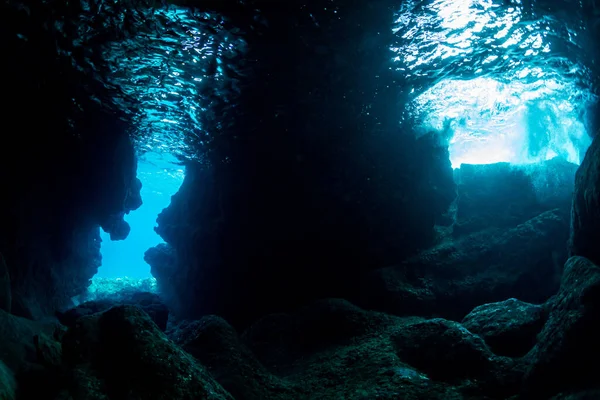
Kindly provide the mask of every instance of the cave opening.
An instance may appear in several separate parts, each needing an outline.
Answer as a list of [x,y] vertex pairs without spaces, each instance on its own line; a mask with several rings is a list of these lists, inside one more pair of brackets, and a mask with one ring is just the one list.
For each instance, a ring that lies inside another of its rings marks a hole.
[[101,230],[101,246],[102,264],[88,289],[89,295],[110,294],[130,287],[138,290],[154,291],[156,287],[156,279],[151,275],[150,266],[144,260],[144,253],[150,248],[165,241],[154,231],[158,214],[170,204],[171,198],[179,189],[183,181],[185,174],[184,168],[173,155],[167,153],[147,152],[139,157],[138,161],[137,176],[142,183],[141,194],[143,202],[139,209],[132,211],[124,217],[131,230],[126,240],[112,241],[109,234]]
[[487,164],[506,162],[516,165],[539,164],[557,157],[578,166],[591,142],[591,135],[587,132],[586,112],[595,104],[592,95],[572,82],[563,82],[553,79],[537,79],[528,83],[516,80],[506,82],[484,77],[470,80],[444,80],[424,92],[415,99],[416,106],[423,114],[420,129],[438,131],[448,142],[452,168],[459,168],[461,164]]
[[570,43],[566,46],[561,39],[562,26],[556,20],[532,17],[519,1],[507,3],[488,1],[463,0],[459,1],[439,0],[431,2],[406,1],[397,15],[394,31],[399,41],[392,47],[397,70],[405,74],[410,83],[409,92],[408,119],[418,134],[435,132],[449,148],[452,167],[456,169],[462,164],[490,164],[505,162],[515,165],[541,164],[556,157],[578,166],[591,142],[593,111],[598,99],[590,80],[590,72],[584,65],[585,52],[573,51],[580,39],[576,33],[568,33]]

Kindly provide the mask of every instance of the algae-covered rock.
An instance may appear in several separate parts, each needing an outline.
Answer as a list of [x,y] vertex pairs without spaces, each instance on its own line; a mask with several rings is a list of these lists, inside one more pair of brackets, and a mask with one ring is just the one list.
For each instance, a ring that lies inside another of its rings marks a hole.
[[548,398],[560,392],[577,388],[586,389],[597,385],[600,367],[597,361],[600,354],[600,324],[597,319],[600,309],[600,268],[584,257],[571,257],[566,264],[559,292],[553,300],[548,320],[538,337],[537,345],[525,356],[529,364],[525,380],[524,395],[528,398]]
[[142,309],[157,325],[162,331],[166,330],[169,311],[158,295],[150,292],[134,292],[124,291],[116,293],[113,298],[100,299],[100,300],[87,301],[75,307],[64,312],[58,312],[57,316],[61,323],[67,326],[73,326],[76,322],[78,318],[88,315],[107,310],[114,306],[121,305],[135,305]]
[[427,373],[431,378],[446,381],[452,381],[469,378],[480,378],[491,371],[499,361],[480,337],[470,332],[459,323],[438,318],[429,320],[417,321],[398,331],[393,338],[399,356],[409,364]]
[[0,309],[0,359],[11,369],[17,374],[23,366],[29,363],[34,363],[38,362],[38,351],[35,345],[34,338],[41,334],[45,334],[47,337],[52,338],[57,328],[57,324],[53,323],[45,323],[31,320],[9,314]]
[[482,337],[495,354],[514,357],[522,356],[530,350],[535,344],[537,335],[542,329],[547,317],[544,307],[524,302],[512,298],[501,302],[485,304],[477,307],[462,320],[462,325],[470,331]]
[[575,256],[577,255],[586,257],[596,264],[600,264],[600,135],[596,135],[583,160],[576,174],[572,209],[570,238],[569,243],[569,249],[570,255]]
[[82,387],[81,382],[91,382],[97,393],[96,398],[101,399],[103,394],[111,398],[119,398],[157,400],[178,399],[182,400],[203,399],[233,399],[210,375],[205,368],[166,337],[145,313],[137,307],[124,305],[115,307],[107,311],[80,318],[64,337],[63,343],[66,363],[74,371],[81,371],[87,364],[91,368],[84,373],[71,375],[72,395]]
[[367,308],[372,308],[400,315],[438,316],[459,321],[474,308],[482,304],[497,302],[512,297],[534,303],[543,303],[557,291],[563,264],[566,259],[566,244],[568,236],[568,220],[558,209],[545,212],[513,228],[504,230],[497,228],[475,233],[458,239],[447,241],[422,252],[400,264],[372,271],[362,281],[363,293],[357,304]]

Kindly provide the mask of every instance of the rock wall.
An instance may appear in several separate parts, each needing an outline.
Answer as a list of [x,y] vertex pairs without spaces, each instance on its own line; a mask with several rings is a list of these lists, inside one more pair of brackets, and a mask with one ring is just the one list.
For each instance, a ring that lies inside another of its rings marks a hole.
[[[88,91],[94,89],[85,74],[74,69],[68,56],[57,52],[55,38],[47,31],[43,15],[27,8],[12,8],[3,4],[2,15],[3,36],[2,51],[13,56],[4,65],[4,77],[10,77],[3,86],[3,95],[11,100],[4,103],[1,112],[3,120],[11,122],[12,130],[5,131],[4,143],[0,147],[0,222],[0,252],[5,260],[7,272],[0,275],[9,279],[9,285],[0,285],[2,291],[10,290],[10,308],[4,299],[3,309],[9,309],[13,314],[30,318],[41,318],[70,304],[70,298],[84,290],[100,263],[100,245],[99,228],[100,224],[116,238],[124,238],[129,231],[122,214],[141,205],[140,184],[136,177],[136,162],[132,144],[127,135],[128,123],[123,115],[107,112],[99,102],[90,98]],[[101,87],[96,96],[102,96]],[[4,292],[0,297],[6,299]]]
[[582,162],[577,172],[576,177],[571,218],[570,255],[584,256],[596,264],[600,264],[600,138],[596,135]]
[[391,29],[394,1],[347,2],[334,8],[308,7],[294,1],[278,7],[271,3],[261,13],[269,23],[256,29],[259,34],[246,35],[249,51],[245,58],[249,73],[236,108],[215,113],[224,119],[206,125],[215,127],[210,166],[188,165],[185,182],[169,208],[160,215],[158,231],[179,257],[175,267],[161,268],[149,252],[147,257],[155,270],[170,271],[166,276],[159,275],[159,282],[178,314],[191,317],[215,312],[236,324],[250,321],[254,316],[325,296],[342,296],[354,289],[356,272],[393,262],[434,241],[433,225],[456,195],[447,150],[429,136],[418,139],[399,125],[402,95],[398,90],[401,77],[390,68],[392,57],[388,47],[392,36]]

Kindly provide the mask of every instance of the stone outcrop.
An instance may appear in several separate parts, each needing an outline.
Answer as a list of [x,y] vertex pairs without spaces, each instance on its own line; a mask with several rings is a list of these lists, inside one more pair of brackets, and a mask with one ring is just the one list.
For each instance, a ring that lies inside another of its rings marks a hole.
[[548,320],[539,335],[536,345],[526,356],[528,364],[524,392],[525,398],[547,398],[558,393],[576,388],[585,389],[593,388],[598,389],[597,377],[600,370],[596,361],[600,355],[600,345],[597,339],[600,334],[600,325],[598,321],[598,312],[600,308],[600,268],[589,260],[578,256],[570,258],[566,264],[559,291],[551,305]]
[[83,316],[95,314],[99,312],[105,311],[113,307],[121,305],[133,305],[138,307],[147,314],[150,318],[162,331],[166,331],[169,313],[168,309],[156,294],[144,292],[135,292],[133,293],[115,293],[113,298],[104,299],[92,301],[87,301],[75,307],[64,312],[58,312],[57,316],[60,322],[64,325],[70,327],[74,326],[77,320]]
[[495,354],[513,357],[519,357],[525,355],[535,345],[537,335],[542,329],[547,319],[547,310],[544,306],[531,304],[513,298],[500,302],[481,305],[472,310],[461,322],[464,327],[482,338]]
[[511,229],[503,230],[498,228],[481,231],[461,238],[447,241],[413,257],[401,264],[376,270],[363,277],[361,293],[356,302],[362,305],[400,315],[437,315],[452,319],[460,320],[477,305],[505,300],[512,297],[534,303],[543,303],[557,291],[566,251],[566,243],[568,236],[568,220],[558,209],[541,214]]
[[600,136],[597,135],[594,139],[591,146],[587,151],[583,161],[577,172],[576,177],[571,220],[570,255],[576,255],[583,256],[600,265]]
[[[10,77],[3,89],[4,95],[12,100],[1,107],[5,120],[18,121],[18,128],[0,149],[0,180],[1,184],[0,209],[0,252],[4,257],[10,277],[12,313],[30,318],[42,318],[70,305],[70,298],[82,292],[100,264],[99,226],[103,226],[116,238],[124,238],[127,231],[123,215],[141,204],[133,145],[128,132],[131,120],[123,112],[110,108],[98,98],[106,98],[111,89],[97,84],[88,72],[75,67],[71,53],[57,51],[57,44],[70,40],[64,35],[54,35],[50,16],[40,3],[40,8],[20,6],[17,1],[2,7],[2,19],[7,39],[2,43],[5,52],[12,54],[12,62],[6,62],[4,72]],[[64,18],[78,6],[63,4]]]
[[[261,15],[270,23],[245,36],[248,52],[244,59],[258,60],[247,77],[240,77],[241,92],[234,108],[225,103],[206,114],[205,125],[211,133],[209,164],[187,164],[185,181],[169,207],[159,216],[157,231],[178,255],[177,266],[168,270],[168,279],[159,278],[176,315],[193,318],[208,314],[219,314],[236,326],[244,326],[256,317],[274,311],[296,307],[320,297],[343,297],[356,289],[359,272],[397,262],[436,241],[434,226],[456,196],[447,147],[433,134],[417,138],[409,126],[399,126],[397,108],[406,99],[391,84],[399,78],[388,66],[390,62],[389,47],[394,34],[380,29],[392,23],[391,0],[374,3],[347,2],[334,13],[322,7],[309,7],[314,18],[331,28],[321,31],[309,17],[290,25],[284,15],[308,12],[300,2],[261,7]],[[340,59],[355,60],[350,65]],[[343,37],[331,33],[344,31]]]
[[117,306],[105,312],[83,317],[64,335],[63,348],[64,361],[70,372],[67,381],[68,387],[65,391],[76,398],[96,399],[107,398],[173,399],[191,400],[195,399],[226,400],[234,399],[209,375],[205,368],[193,360],[191,356],[183,351],[170,341],[165,336],[143,311],[133,306]]
[[12,372],[0,359],[0,399],[7,400],[16,400],[16,383]]
[[574,181],[577,165],[564,161],[558,157],[539,164],[520,166],[503,163],[475,165],[463,164],[460,169],[455,170],[458,197],[454,206],[456,210],[452,234],[456,237],[491,228],[512,228],[546,211],[557,208],[567,215],[570,211]]

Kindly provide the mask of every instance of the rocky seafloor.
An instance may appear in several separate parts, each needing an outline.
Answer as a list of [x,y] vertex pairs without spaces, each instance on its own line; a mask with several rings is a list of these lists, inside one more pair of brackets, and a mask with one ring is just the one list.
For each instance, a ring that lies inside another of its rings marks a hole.
[[222,318],[213,316],[167,324],[167,312],[153,295],[140,296],[117,304],[84,303],[60,318],[61,322],[36,322],[1,312],[2,398],[102,399],[422,399],[593,398],[596,375],[593,366],[599,353],[597,312],[600,305],[600,268],[585,258],[576,256],[567,261],[558,293],[544,304],[536,305],[512,299],[476,307],[461,322],[440,318],[402,317],[362,309],[343,299],[325,299],[306,306],[296,311],[265,316],[242,332],[237,332]]
[[[222,1],[125,2],[99,1],[9,1],[0,3],[3,61],[3,119],[14,123],[0,149],[0,400],[360,399],[600,399],[600,153],[597,134],[580,167],[556,159],[523,169],[504,164],[451,166],[448,146],[433,135],[415,136],[408,127],[398,128],[398,111],[406,101],[407,78],[390,66],[390,46],[397,41],[389,27],[398,4],[395,0],[337,2],[336,8],[303,1]],[[177,111],[203,109],[182,119],[183,142],[206,159],[186,158],[184,184],[158,219],[157,231],[166,242],[146,252],[158,293],[123,290],[110,297],[86,290],[101,264],[99,227],[116,239],[125,239],[130,229],[124,216],[142,205],[135,161],[140,142],[176,151],[181,142],[166,141],[131,115],[176,116]],[[570,47],[578,38],[593,38],[599,26],[588,3],[578,11],[591,17],[586,31],[547,14],[545,1],[524,10],[533,18],[563,24],[571,52],[592,58],[593,48]],[[176,76],[192,78],[193,103],[160,102],[142,112],[154,95],[151,76],[166,84],[162,92],[178,89]],[[477,64],[453,63],[442,75],[468,76]],[[190,43],[206,45],[208,62],[194,69],[196,49]],[[189,37],[192,26],[207,32],[200,36]],[[183,10],[173,2],[198,6]],[[210,138],[194,135],[205,130]]]
[[[314,301],[292,311],[265,315],[242,329],[236,329],[220,316],[208,315],[198,319],[174,318],[157,293],[124,291],[111,298],[95,298],[49,318],[36,321],[10,314],[9,280],[3,279],[0,316],[0,399],[253,399],[593,399],[600,395],[597,360],[599,354],[600,268],[594,261],[595,254],[578,251],[597,239],[598,231],[593,230],[597,196],[593,185],[600,177],[597,161],[600,147],[596,139],[576,176],[574,202],[552,204],[559,207],[536,215],[535,206],[507,223],[498,207],[494,215],[474,211],[457,213],[454,225],[486,216],[497,221],[499,226],[457,234],[399,265],[372,271],[365,276],[362,295],[352,300],[331,298]],[[552,248],[567,244],[568,218],[560,207],[572,210],[570,253],[552,254]],[[594,233],[582,237],[574,232],[582,226]],[[536,272],[538,281],[546,281],[546,289],[531,284]],[[468,185],[459,186],[459,193],[468,193]],[[502,170],[505,165],[477,167]]]

